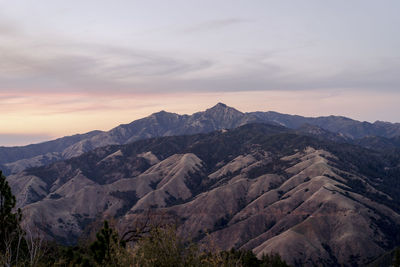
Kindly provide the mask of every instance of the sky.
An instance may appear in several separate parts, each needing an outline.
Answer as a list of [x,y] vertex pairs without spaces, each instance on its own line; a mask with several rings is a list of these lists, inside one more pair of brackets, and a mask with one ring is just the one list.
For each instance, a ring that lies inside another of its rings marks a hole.
[[340,115],[371,122],[378,120],[400,123],[400,1],[340,0],[331,1],[311,0],[300,1],[276,0],[141,0],[39,0],[0,0],[0,146],[23,145],[96,129],[108,130],[122,123],[127,123],[162,110],[184,114],[190,114],[210,107],[221,102],[245,112],[252,111],[272,111],[307,116]]

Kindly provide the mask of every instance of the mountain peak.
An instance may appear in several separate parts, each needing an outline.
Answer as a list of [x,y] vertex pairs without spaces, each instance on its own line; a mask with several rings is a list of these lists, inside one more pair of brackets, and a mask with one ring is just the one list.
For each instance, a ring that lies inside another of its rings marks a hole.
[[159,111],[152,114],[164,114],[169,113],[167,111],[163,110]]
[[227,105],[221,102],[218,102],[214,107],[214,108],[217,107],[222,107],[224,108],[229,107]]
[[174,116],[178,115],[178,114],[170,112],[164,111],[166,110],[161,110],[161,111],[151,114],[150,116],[162,117],[169,116]]
[[233,108],[231,107],[230,107],[223,103],[219,102],[217,104],[210,108],[208,109],[218,109]]
[[239,121],[240,121],[244,118],[245,114],[237,110],[222,103],[217,103],[216,105],[208,109],[203,112],[198,113],[203,119],[207,120],[211,120],[213,127],[217,129],[230,128],[234,128],[240,125]]
[[206,110],[206,112],[219,112],[224,111],[224,112],[228,111],[236,113],[238,113],[242,114],[243,113],[239,111],[232,107],[230,107],[223,103],[219,102],[214,106]]

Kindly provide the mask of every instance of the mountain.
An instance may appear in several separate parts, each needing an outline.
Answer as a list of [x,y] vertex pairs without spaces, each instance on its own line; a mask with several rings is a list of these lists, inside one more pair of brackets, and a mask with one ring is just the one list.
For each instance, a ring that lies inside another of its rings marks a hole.
[[7,147],[0,147],[0,167],[6,175],[11,172],[15,173],[30,167],[44,165],[56,161],[63,158],[62,152],[70,146],[80,141],[97,135],[101,133],[101,131],[92,131],[85,134],[78,134],[61,138],[54,140],[37,144],[33,144],[25,146]]
[[[356,141],[352,139],[347,137],[340,133],[332,132],[329,131],[322,128],[318,126],[306,123],[297,128],[296,130],[299,134],[303,134],[315,137],[322,139],[326,139],[332,141],[340,143],[353,143]],[[366,142],[364,143],[358,145],[366,145],[370,143]],[[358,140],[360,139],[355,139]]]
[[331,132],[341,134],[347,138],[356,139],[368,136],[372,136],[393,137],[400,136],[400,123],[393,123],[377,121],[373,123],[356,121],[342,116],[331,116],[311,118],[312,117],[305,117],[294,115],[281,114],[276,112],[251,112],[250,114],[254,115],[262,121],[272,121],[280,124],[286,127],[294,129],[298,128],[305,124],[314,125]]
[[370,149],[377,150],[391,150],[400,149],[400,136],[395,137],[391,138],[387,138],[378,136],[368,136],[366,137],[354,140],[353,143]]
[[[252,249],[259,257],[264,253],[277,252],[288,262],[294,266],[339,266],[343,264],[354,266],[364,266],[400,243],[399,229],[400,225],[400,154],[372,150],[346,143],[339,143],[317,136],[311,136],[282,126],[256,123],[244,125],[238,128],[194,135],[172,136],[146,139],[123,145],[111,145],[98,148],[77,157],[40,167],[32,168],[8,177],[8,181],[17,197],[17,203],[23,210],[26,225],[38,228],[48,236],[66,244],[74,244],[90,223],[99,219],[117,217],[121,226],[131,225],[135,219],[148,211],[175,217],[179,232],[198,241],[214,245],[221,249],[238,248]],[[223,114],[239,123],[244,120],[241,113],[234,112]],[[200,113],[191,116],[202,116],[206,114]],[[217,122],[221,117],[214,117]]]
[[[343,117],[335,116],[311,118],[270,112],[255,112],[243,113],[222,103],[219,103],[213,107],[203,112],[198,112],[191,115],[180,115],[163,111],[156,113],[144,118],[114,128],[106,132],[96,131],[81,135],[77,135],[39,144],[20,147],[0,147],[0,166],[6,174],[16,173],[30,167],[41,166],[53,162],[78,156],[99,147],[115,144],[119,145],[126,144],[139,140],[154,137],[169,136],[210,132],[223,129],[232,129],[250,123],[265,123],[284,126],[293,129],[297,129],[301,132],[307,132],[312,135],[321,135],[325,138],[329,135],[332,140],[340,140],[346,142],[372,136],[387,138],[392,138],[400,136],[400,123],[395,124],[378,121],[374,123],[362,122]],[[370,143],[359,142],[368,147]]]
[[256,119],[227,106],[221,103],[203,112],[199,112],[192,115],[180,115],[163,111],[151,115],[145,118],[134,121],[129,124],[124,124],[114,128],[107,132],[95,131],[85,134],[61,138],[56,140],[22,147],[0,147],[0,166],[3,170],[5,174],[16,173],[30,167],[42,166],[55,161],[72,158],[86,152],[102,146],[114,144],[124,144],[143,139],[160,136],[167,136],[208,132],[220,129],[229,128],[233,128],[247,123],[256,121]]
[[249,116],[223,104],[220,103],[215,106],[203,112],[194,113],[193,115],[180,115],[163,111],[153,114],[148,117],[138,120],[126,125],[121,125],[109,131],[81,141],[70,147],[64,151],[67,158],[79,155],[82,153],[101,146],[113,144],[124,144],[133,142],[139,140],[154,137],[179,135],[199,133],[205,133],[221,129],[228,129],[237,127],[251,122],[255,122],[256,118]]

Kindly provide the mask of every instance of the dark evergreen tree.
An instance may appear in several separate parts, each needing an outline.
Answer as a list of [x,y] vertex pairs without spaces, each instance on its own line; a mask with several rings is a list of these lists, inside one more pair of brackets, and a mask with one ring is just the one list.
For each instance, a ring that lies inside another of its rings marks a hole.
[[104,266],[109,264],[113,262],[114,253],[115,247],[119,242],[118,234],[111,228],[109,226],[108,222],[104,220],[104,226],[96,235],[97,240],[90,245],[90,249],[92,253],[94,260],[99,264]]
[[395,267],[400,267],[400,247],[397,247],[395,250],[394,254],[393,265]]
[[289,267],[289,265],[283,260],[282,259],[279,254],[267,254],[262,256],[260,267]]
[[13,243],[17,242],[22,233],[20,226],[21,217],[22,217],[20,208],[15,212],[16,198],[12,193],[5,176],[4,176],[0,170],[0,240],[3,242],[0,242],[0,252],[5,254],[5,250],[10,248],[10,245],[16,245]]
[[257,258],[255,254],[250,250],[238,250],[232,249],[228,251],[223,251],[220,253],[223,259],[223,263],[222,266],[229,266],[235,263],[235,266],[248,267],[290,267],[284,260],[282,260],[279,254],[269,254],[263,255],[261,260]]

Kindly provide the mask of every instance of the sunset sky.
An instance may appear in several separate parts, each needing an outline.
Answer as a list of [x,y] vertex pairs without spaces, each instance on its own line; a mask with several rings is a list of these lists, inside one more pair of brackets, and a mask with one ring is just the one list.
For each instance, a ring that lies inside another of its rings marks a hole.
[[14,0],[0,0],[0,145],[21,145],[92,130],[107,130],[122,123],[127,123],[161,110],[188,114],[208,108],[220,101],[243,111],[273,111],[310,116],[341,115],[360,120],[400,122],[400,1],[338,0],[332,1],[310,0],[303,1],[269,0],[148,0],[144,1],[126,0]]

